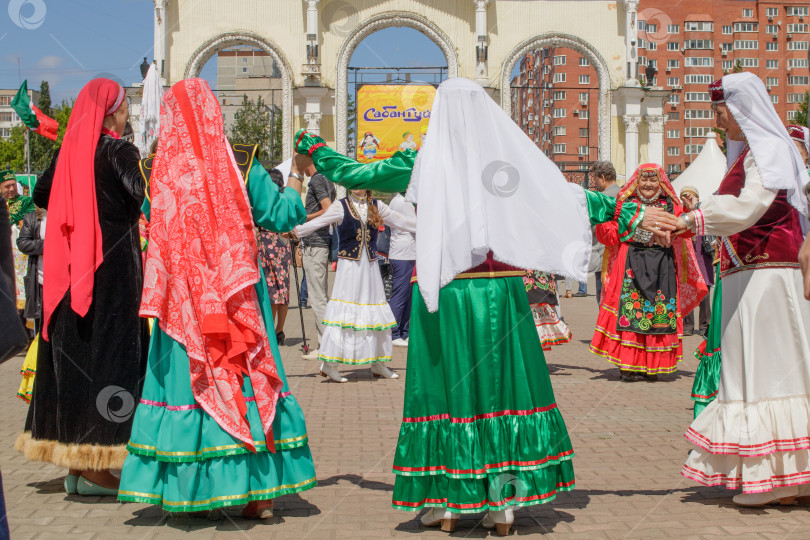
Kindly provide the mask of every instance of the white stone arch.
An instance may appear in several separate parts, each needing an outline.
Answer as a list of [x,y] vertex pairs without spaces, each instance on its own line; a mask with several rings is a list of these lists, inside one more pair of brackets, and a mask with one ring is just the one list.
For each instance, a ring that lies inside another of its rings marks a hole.
[[521,60],[524,55],[532,50],[550,47],[564,47],[574,50],[588,58],[596,72],[599,82],[598,129],[598,160],[611,160],[610,78],[607,65],[601,54],[588,43],[580,38],[571,35],[555,33],[547,33],[527,39],[515,48],[505,59],[501,75],[501,105],[506,114],[511,114],[512,105],[511,100],[511,73],[517,63]]
[[293,77],[290,65],[281,51],[274,43],[256,34],[246,31],[234,31],[217,35],[199,47],[192,55],[185,68],[184,78],[198,77],[205,64],[218,52],[224,49],[237,46],[250,46],[267,52],[273,59],[280,71],[282,80],[282,154],[285,159],[292,155],[293,121],[293,108],[292,91]]
[[347,111],[348,101],[348,69],[350,60],[353,53],[362,40],[377,31],[391,27],[409,27],[420,31],[435,43],[442,51],[446,59],[448,68],[448,78],[458,77],[458,51],[448,36],[433,23],[420,15],[409,12],[384,12],[364,21],[349,33],[338,54],[336,81],[336,93],[335,97],[336,107],[336,150],[344,155],[347,150],[348,115]]

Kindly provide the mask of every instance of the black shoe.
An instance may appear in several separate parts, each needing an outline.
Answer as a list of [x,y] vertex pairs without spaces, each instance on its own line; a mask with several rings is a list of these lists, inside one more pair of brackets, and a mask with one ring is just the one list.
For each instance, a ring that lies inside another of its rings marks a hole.
[[283,331],[276,334],[277,340],[278,345],[284,345],[285,339],[285,335]]
[[306,304],[302,304],[301,307],[303,309],[309,309],[310,307]]
[[657,374],[652,374],[644,373],[643,376],[648,382],[657,382],[659,379]]
[[588,296],[587,293],[578,293],[580,292],[573,294],[573,297],[581,298],[582,297],[586,297]]
[[693,334],[693,330],[684,330],[683,333],[684,338],[685,337],[694,335]]
[[639,374],[635,372],[624,370],[620,370],[620,380],[624,382],[635,382],[638,380]]

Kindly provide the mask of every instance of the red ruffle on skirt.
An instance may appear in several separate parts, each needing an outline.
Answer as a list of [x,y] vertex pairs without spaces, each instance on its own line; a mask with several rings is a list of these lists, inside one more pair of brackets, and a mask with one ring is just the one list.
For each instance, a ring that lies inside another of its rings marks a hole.
[[676,369],[677,363],[682,360],[682,319],[678,316],[676,333],[659,335],[639,334],[617,330],[617,316],[613,309],[603,304],[600,308],[594,335],[589,348],[595,354],[618,366],[623,370],[650,374],[673,373]]

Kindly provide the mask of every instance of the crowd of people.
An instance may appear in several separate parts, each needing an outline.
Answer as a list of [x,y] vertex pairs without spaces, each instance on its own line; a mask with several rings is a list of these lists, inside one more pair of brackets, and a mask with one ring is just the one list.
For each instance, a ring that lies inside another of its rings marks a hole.
[[[810,268],[810,248],[806,248],[809,131],[798,126],[782,126],[759,78],[746,73],[727,75],[709,87],[718,126],[726,132],[729,169],[716,194],[702,194],[691,185],[676,192],[659,163],[642,164],[620,185],[609,161],[593,165],[591,190],[567,183],[561,172],[476,83],[460,78],[446,80],[437,90],[425,145],[363,164],[334,151],[321,138],[301,129],[296,135],[289,175],[263,167],[258,146],[229,143],[216,97],[201,79],[181,80],[162,96],[158,134],[148,157],[123,138],[129,114],[123,87],[107,79],[94,79],[80,92],[62,145],[29,197],[21,194],[11,171],[0,173],[0,193],[6,200],[16,248],[18,308],[36,336],[26,358],[20,395],[31,403],[15,447],[27,458],[65,467],[64,491],[158,505],[170,512],[199,513],[243,504],[242,517],[262,519],[272,514],[273,498],[314,488],[316,477],[304,415],[287,382],[279,345],[284,343],[294,249],[300,242],[308,296],[317,326],[317,346],[307,358],[320,360],[320,373],[334,382],[347,383],[337,366],[368,366],[373,377],[399,378],[387,365],[394,345],[408,347],[403,416],[394,459],[393,507],[408,511],[426,510],[420,521],[452,533],[461,514],[484,512],[484,526],[508,535],[516,508],[544,503],[575,487],[572,443],[555,398],[543,351],[573,338],[560,312],[559,276],[583,283],[594,273],[599,311],[590,350],[619,368],[621,381],[655,380],[678,369],[685,334],[704,334],[693,391],[695,418],[685,435],[694,445],[681,474],[700,483],[743,490],[733,500],[746,507],[810,496],[810,276],[801,277],[800,260]],[[392,292],[387,296],[380,271],[378,241],[385,226],[391,229]],[[494,183],[491,164],[508,169],[509,188]],[[338,264],[330,295],[328,275],[331,251]],[[372,191],[398,194],[386,205]],[[336,184],[349,191],[339,200]]]

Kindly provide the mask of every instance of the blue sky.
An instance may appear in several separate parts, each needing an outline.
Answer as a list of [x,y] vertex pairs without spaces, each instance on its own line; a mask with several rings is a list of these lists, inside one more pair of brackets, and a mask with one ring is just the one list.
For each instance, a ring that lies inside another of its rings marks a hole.
[[[140,65],[144,56],[152,60],[153,34],[153,0],[4,0],[0,4],[8,9],[0,10],[0,88],[16,88],[27,78],[31,89],[38,89],[42,79],[49,81],[54,102],[75,97],[86,82],[97,76],[107,76],[129,85],[140,81]],[[361,43],[352,58],[351,65],[368,66],[437,66],[446,64],[440,49],[423,34],[408,28],[391,28],[373,34]],[[214,73],[213,60],[202,73],[209,79]]]

